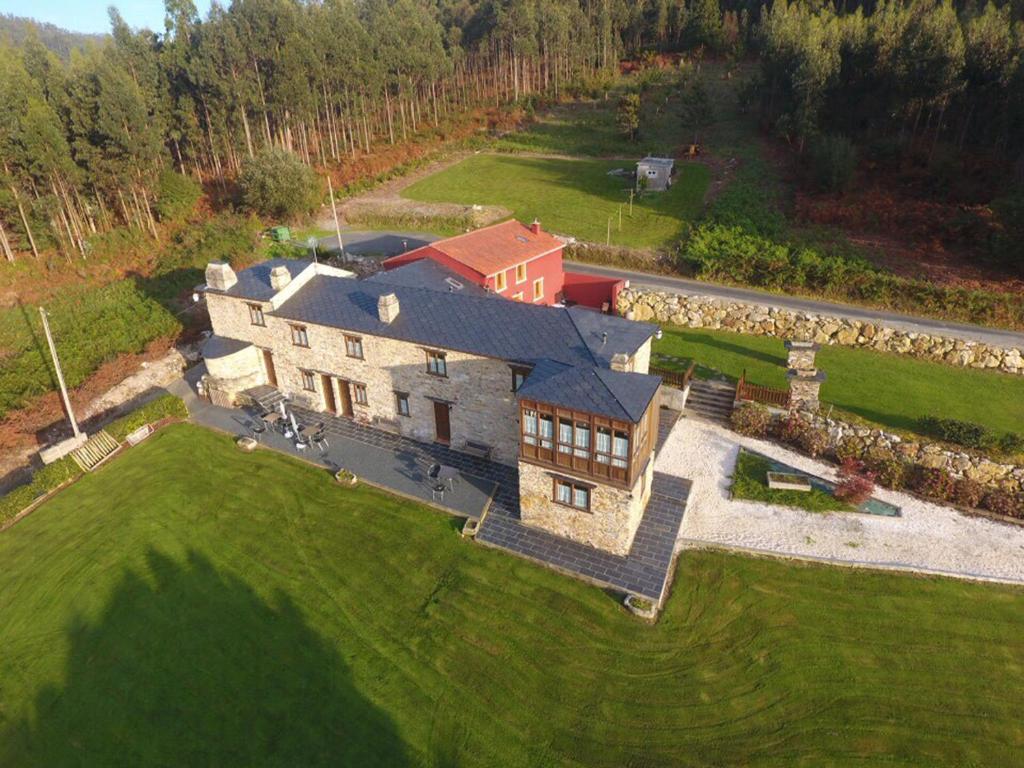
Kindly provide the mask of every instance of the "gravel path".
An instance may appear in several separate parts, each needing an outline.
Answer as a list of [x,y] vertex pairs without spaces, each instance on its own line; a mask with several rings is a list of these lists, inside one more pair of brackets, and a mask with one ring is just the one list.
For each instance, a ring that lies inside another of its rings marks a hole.
[[770,554],[878,568],[897,569],[1024,584],[1024,528],[960,514],[955,510],[925,502],[904,494],[877,488],[876,497],[900,507],[903,516],[895,518],[854,513],[811,513],[802,510],[728,498],[730,480],[740,444],[808,472],[834,481],[836,475],[831,467],[771,443],[739,436],[722,426],[689,416],[679,421],[656,459],[656,470],[693,480],[693,484],[679,539],[681,548],[707,544]]

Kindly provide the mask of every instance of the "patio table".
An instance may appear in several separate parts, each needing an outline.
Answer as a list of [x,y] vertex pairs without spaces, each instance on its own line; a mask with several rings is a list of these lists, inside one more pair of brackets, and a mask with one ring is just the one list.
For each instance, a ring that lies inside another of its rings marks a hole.
[[438,482],[442,484],[446,482],[451,490],[454,490],[454,480],[459,477],[459,472],[455,467],[447,465],[441,464],[438,471],[437,478]]

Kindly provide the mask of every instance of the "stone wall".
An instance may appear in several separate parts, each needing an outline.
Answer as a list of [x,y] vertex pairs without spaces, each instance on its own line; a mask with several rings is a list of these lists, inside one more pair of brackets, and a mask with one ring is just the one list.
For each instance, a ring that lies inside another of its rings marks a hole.
[[591,491],[591,512],[578,511],[553,501],[553,476],[576,477],[559,469],[547,468],[519,461],[520,512],[523,523],[540,528],[562,537],[619,555],[627,555],[650,496],[654,462],[652,457],[645,470],[631,490],[579,478],[582,483],[595,486]]
[[942,444],[923,440],[912,440],[881,430],[855,425],[837,419],[826,419],[823,415],[806,412],[799,414],[816,427],[827,429],[829,436],[830,448],[834,450],[838,445],[853,443],[865,454],[873,448],[889,450],[909,463],[946,470],[956,478],[966,477],[990,488],[997,488],[1016,493],[1024,490],[1024,467],[1013,464],[999,463],[980,455],[954,450]]
[[813,341],[818,343],[859,347],[913,356],[959,366],[991,369],[1024,376],[1024,352],[1016,348],[1004,348],[950,337],[909,332],[874,323],[712,298],[630,288],[621,291],[617,310],[624,315],[630,312],[633,319],[696,328],[724,329],[747,334]]
[[[427,374],[425,346],[364,334],[356,334],[362,339],[363,359],[349,358],[345,351],[344,331],[334,328],[306,323],[309,348],[292,345],[289,321],[271,315],[265,303],[265,327],[251,325],[246,301],[210,293],[207,302],[213,328],[218,335],[249,342],[260,348],[271,350],[280,390],[320,411],[326,408],[321,374],[330,375],[336,403],[341,403],[335,377],[366,385],[368,404],[353,403],[354,417],[369,424],[380,420],[396,426],[401,434],[424,442],[435,439],[434,399],[450,402],[451,444],[459,449],[468,439],[492,445],[495,460],[514,465],[518,455],[518,408],[512,388],[512,374],[509,365],[501,361],[447,350],[447,378]],[[410,416],[399,416],[394,391],[409,393]],[[315,371],[314,391],[303,390],[301,370]]]

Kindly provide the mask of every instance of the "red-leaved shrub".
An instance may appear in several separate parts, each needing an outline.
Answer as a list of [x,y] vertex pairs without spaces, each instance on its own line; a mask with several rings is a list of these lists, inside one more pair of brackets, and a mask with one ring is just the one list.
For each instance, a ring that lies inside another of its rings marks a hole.
[[985,488],[977,482],[968,478],[959,478],[954,483],[951,500],[960,505],[973,508],[977,508],[981,503],[985,495]]
[[925,497],[938,501],[945,501],[949,500],[953,491],[954,480],[947,471],[937,468],[918,466],[914,470],[912,481],[912,489]]
[[743,402],[733,411],[730,417],[730,423],[733,429],[740,434],[745,436],[762,438],[767,435],[772,420],[770,412],[764,405],[752,402]]
[[874,490],[875,475],[859,459],[849,458],[844,459],[838,471],[838,481],[833,495],[840,500],[855,506],[862,504],[870,498]]
[[1024,502],[1018,497],[1006,491],[1000,490],[991,490],[983,497],[983,505],[985,509],[998,514],[1016,517],[1024,517]]

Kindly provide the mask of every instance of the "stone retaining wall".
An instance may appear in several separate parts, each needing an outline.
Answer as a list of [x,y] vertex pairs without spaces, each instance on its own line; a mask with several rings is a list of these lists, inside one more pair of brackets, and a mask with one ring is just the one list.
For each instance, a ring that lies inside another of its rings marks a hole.
[[819,414],[803,412],[799,415],[815,427],[827,430],[831,449],[835,450],[840,444],[854,443],[863,455],[874,449],[888,450],[910,463],[945,470],[956,478],[966,477],[990,488],[996,488],[1015,493],[1024,491],[1024,467],[1015,464],[999,463],[980,455],[954,450],[942,444],[923,440],[917,441],[884,431],[825,417]]
[[818,343],[859,347],[913,356],[959,366],[997,370],[1024,376],[1024,353],[1021,349],[1000,347],[951,337],[909,332],[874,323],[702,296],[691,296],[658,291],[628,288],[620,292],[617,310],[624,315],[631,312],[633,319],[695,328],[724,329],[752,335],[766,335],[789,339],[813,341]]

